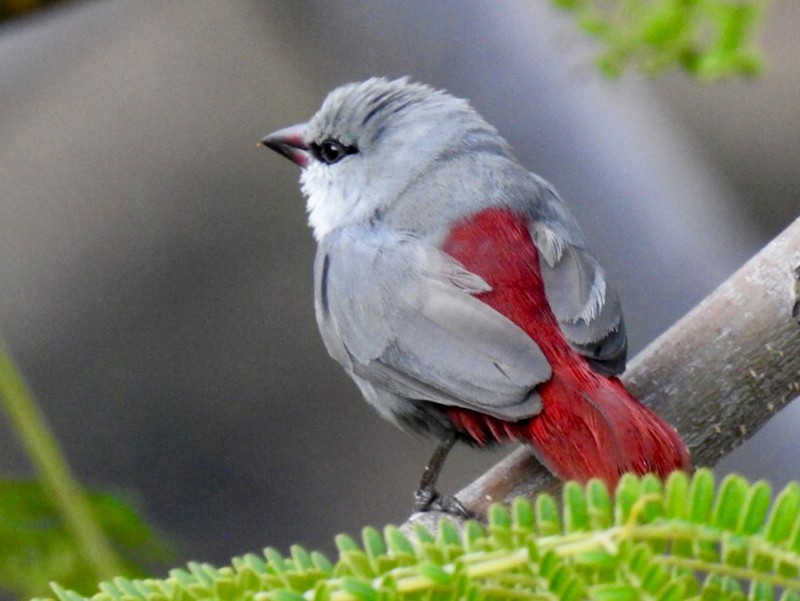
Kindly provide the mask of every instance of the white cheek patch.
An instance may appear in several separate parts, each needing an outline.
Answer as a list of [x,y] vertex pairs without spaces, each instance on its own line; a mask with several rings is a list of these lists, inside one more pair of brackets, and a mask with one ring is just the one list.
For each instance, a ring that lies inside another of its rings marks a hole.
[[344,162],[331,166],[314,163],[302,171],[300,180],[302,192],[306,197],[306,205],[309,224],[312,228],[316,241],[320,240],[333,230],[343,225],[359,222],[369,218],[376,205],[375,199],[368,194],[367,182],[353,169],[345,169],[348,165]]
[[337,204],[342,204],[333,202],[333,198],[340,195],[330,193],[331,183],[323,166],[312,163],[309,167],[301,172],[300,182],[302,191],[306,199],[306,206],[309,224],[312,228],[316,240],[318,241],[334,228],[337,221]]

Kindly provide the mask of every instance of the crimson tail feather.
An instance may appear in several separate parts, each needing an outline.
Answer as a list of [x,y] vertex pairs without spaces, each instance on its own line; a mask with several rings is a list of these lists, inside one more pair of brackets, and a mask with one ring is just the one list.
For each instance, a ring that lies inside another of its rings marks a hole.
[[543,409],[536,417],[518,422],[509,422],[476,412],[454,407],[447,412],[453,425],[478,444],[516,440],[529,444],[540,462],[559,479],[585,482],[592,478],[600,478],[613,490],[622,474],[629,472],[641,475],[651,473],[664,477],[678,468],[691,473],[693,468],[688,450],[677,432],[663,419],[632,396],[618,378],[598,378],[591,392],[562,385],[556,380],[548,382],[541,390]]
[[596,387],[591,391],[559,390],[558,381],[542,390],[544,410],[538,416],[520,425],[520,437],[530,444],[540,461],[555,475],[562,479],[570,479],[584,482],[593,477],[600,478],[613,488],[623,473],[630,472],[638,474],[655,473],[662,477],[677,469],[691,472],[692,466],[688,450],[677,432],[663,419],[632,396],[618,378],[598,379]]

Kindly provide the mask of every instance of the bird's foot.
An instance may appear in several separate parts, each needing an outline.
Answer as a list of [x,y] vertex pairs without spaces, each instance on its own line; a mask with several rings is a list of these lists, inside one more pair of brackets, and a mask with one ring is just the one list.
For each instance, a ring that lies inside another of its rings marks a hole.
[[414,510],[418,512],[439,511],[464,519],[474,518],[473,514],[466,509],[458,499],[453,496],[440,495],[433,487],[419,488],[414,495]]

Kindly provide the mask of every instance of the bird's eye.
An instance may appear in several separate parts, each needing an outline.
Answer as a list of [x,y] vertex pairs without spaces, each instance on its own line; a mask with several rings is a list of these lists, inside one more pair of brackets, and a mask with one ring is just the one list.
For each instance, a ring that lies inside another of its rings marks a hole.
[[311,144],[311,151],[315,158],[329,165],[337,162],[346,156],[358,152],[358,148],[353,145],[347,146],[335,139],[331,138],[327,138],[321,142]]

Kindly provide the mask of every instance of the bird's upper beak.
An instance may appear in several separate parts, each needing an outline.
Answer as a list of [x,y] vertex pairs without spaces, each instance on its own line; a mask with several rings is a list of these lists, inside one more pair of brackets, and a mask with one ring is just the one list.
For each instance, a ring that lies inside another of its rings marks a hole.
[[267,147],[275,151],[284,156],[304,169],[308,164],[310,156],[308,147],[304,141],[304,133],[307,125],[303,123],[284,128],[274,132],[266,136],[260,140],[259,144]]

